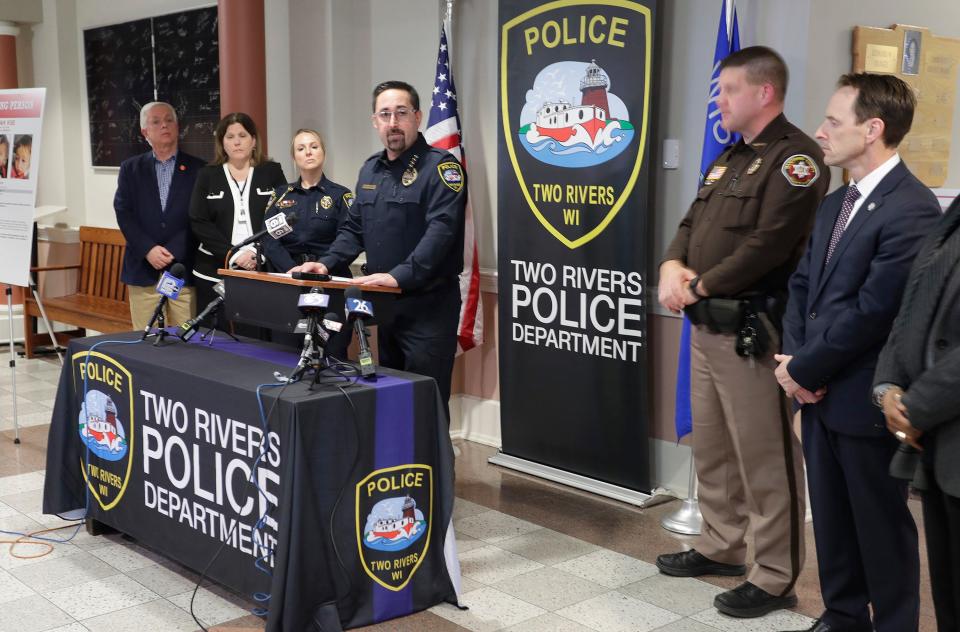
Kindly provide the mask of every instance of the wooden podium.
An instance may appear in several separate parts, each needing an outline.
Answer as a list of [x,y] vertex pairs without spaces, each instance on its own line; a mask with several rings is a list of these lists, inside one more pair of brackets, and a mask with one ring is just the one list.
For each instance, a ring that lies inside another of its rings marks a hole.
[[[300,280],[277,274],[239,270],[219,269],[218,273],[223,280],[225,290],[224,313],[228,320],[244,323],[275,330],[294,332],[298,321],[304,317],[298,307],[298,296],[314,287],[320,287],[331,297],[327,310],[344,317],[344,290],[354,285],[336,281],[316,281]],[[372,301],[374,308],[374,319],[368,324],[374,324],[392,319],[394,298],[402,293],[400,289],[380,286],[359,286],[364,299]]]

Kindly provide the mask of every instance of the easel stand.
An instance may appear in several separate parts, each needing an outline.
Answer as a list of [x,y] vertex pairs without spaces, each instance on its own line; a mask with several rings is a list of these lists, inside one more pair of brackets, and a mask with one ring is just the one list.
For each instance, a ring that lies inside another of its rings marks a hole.
[[[8,313],[9,337],[9,347],[10,357],[9,364],[11,371],[12,408],[15,433],[14,444],[20,444],[18,411],[17,406],[16,371],[16,354],[14,346],[14,338],[12,286],[7,285],[6,290]],[[35,282],[31,273],[29,277],[29,287],[40,311],[42,320],[50,337],[53,349],[57,354],[61,367],[63,363],[63,357],[51,324],[48,318]]]
[[[29,288],[38,307],[43,322],[51,341],[51,350],[57,354],[61,367],[64,361],[62,351],[66,351],[58,342],[52,326],[48,318],[35,281],[31,272],[29,279]],[[43,352],[48,354],[48,351]]]
[[15,435],[14,444],[20,444],[19,428],[17,406],[16,375],[16,355],[14,347],[13,308],[12,287],[8,285],[6,287],[6,293],[8,312],[9,338],[9,353],[10,355],[9,364],[11,371],[12,406]]

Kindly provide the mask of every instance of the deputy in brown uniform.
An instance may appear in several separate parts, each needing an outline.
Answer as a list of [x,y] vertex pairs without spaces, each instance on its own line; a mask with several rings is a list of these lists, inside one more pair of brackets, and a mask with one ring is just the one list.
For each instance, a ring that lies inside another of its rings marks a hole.
[[804,481],[800,446],[791,424],[792,415],[774,374],[780,341],[778,331],[788,278],[797,263],[812,226],[815,210],[828,188],[829,178],[819,146],[783,116],[788,71],[781,57],[769,48],[756,46],[731,54],[721,64],[717,102],[724,129],[741,134],[743,138],[720,156],[712,166],[660,265],[659,303],[674,312],[684,311],[694,325],[691,334],[691,398],[693,422],[693,455],[700,484],[698,496],[704,524],[693,550],[659,556],[656,562],[662,573],[675,576],[744,575],[748,524],[755,539],[755,563],[745,583],[714,598],[716,609],[731,616],[753,617],[796,605],[794,586],[803,564]]

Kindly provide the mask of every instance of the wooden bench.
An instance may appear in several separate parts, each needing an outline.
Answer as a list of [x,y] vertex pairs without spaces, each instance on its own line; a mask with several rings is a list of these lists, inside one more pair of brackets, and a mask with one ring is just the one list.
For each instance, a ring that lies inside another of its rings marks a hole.
[[[38,267],[30,269],[37,273],[75,269],[79,271],[76,292],[65,296],[55,297],[43,297],[42,301],[49,321],[74,325],[76,329],[55,334],[58,342],[64,344],[72,337],[86,335],[86,329],[91,329],[104,333],[131,331],[132,327],[127,289],[120,279],[126,240],[119,229],[80,226],[81,255],[79,264]],[[36,332],[41,313],[36,301],[31,295],[24,298],[24,342],[26,357],[32,358],[37,346],[50,343],[49,334]]]

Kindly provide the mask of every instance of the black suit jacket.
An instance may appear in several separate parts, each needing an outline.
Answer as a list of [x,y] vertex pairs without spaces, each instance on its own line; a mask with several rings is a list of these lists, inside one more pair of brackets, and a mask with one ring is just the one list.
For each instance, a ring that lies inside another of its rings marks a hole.
[[934,465],[935,477],[940,488],[951,496],[960,497],[960,403],[960,197],[950,207],[932,235],[925,241],[912,269],[901,310],[897,316],[892,332],[880,356],[875,378],[875,384],[890,383],[901,386],[905,391],[903,398],[911,424],[928,435],[935,434]]
[[[202,168],[197,178],[190,204],[190,222],[194,237],[198,243],[194,273],[217,279],[217,270],[224,267],[224,260],[231,245],[235,209],[232,193],[236,186],[226,178],[222,165],[209,165]],[[251,228],[254,234],[264,227],[264,211],[276,187],[287,183],[280,164],[273,162],[266,162],[254,168],[249,197]]]
[[877,357],[886,340],[897,312],[910,267],[923,237],[929,233],[940,216],[939,204],[930,189],[920,182],[901,162],[888,173],[862,203],[840,239],[828,265],[824,266],[827,248],[847,187],[841,187],[824,199],[818,212],[807,250],[789,282],[789,298],[784,320],[783,352],[793,356],[787,370],[795,381],[812,392],[825,385],[828,393],[815,406],[827,426],[836,432],[859,436],[883,436],[887,434],[882,414],[871,402],[871,390]]
[[117,223],[127,241],[121,278],[128,285],[145,286],[157,283],[159,273],[144,257],[155,245],[161,245],[171,252],[175,259],[187,268],[185,281],[190,281],[190,269],[193,263],[195,244],[192,238],[188,213],[191,193],[198,173],[203,168],[203,161],[184,152],[178,152],[165,212],[161,207],[153,151],[127,159],[121,164],[114,201]]

